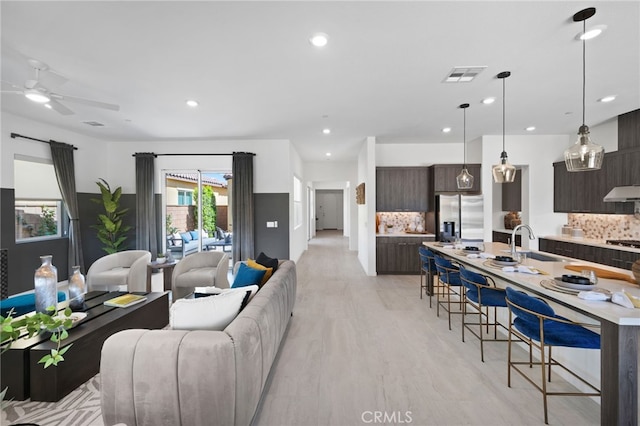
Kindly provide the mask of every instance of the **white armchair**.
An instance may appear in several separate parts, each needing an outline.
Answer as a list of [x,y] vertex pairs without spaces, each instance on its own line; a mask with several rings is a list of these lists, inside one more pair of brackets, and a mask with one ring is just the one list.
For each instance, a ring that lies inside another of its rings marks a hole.
[[146,291],[146,283],[147,265],[151,260],[151,253],[143,250],[128,250],[107,255],[95,261],[88,270],[87,277],[87,286],[89,290],[130,291],[128,292],[141,291]]
[[228,255],[222,252],[214,251],[204,251],[189,255],[178,262],[174,269],[172,276],[172,297],[173,301],[180,299],[195,291],[195,287],[208,287],[213,286],[221,289],[230,287],[227,276],[229,268],[229,260]]

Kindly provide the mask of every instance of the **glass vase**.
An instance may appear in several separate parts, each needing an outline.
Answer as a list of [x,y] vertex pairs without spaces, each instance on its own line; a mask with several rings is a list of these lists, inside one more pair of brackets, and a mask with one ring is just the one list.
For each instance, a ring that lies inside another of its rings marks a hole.
[[47,311],[47,308],[51,306],[57,307],[57,269],[52,263],[52,255],[40,256],[42,264],[36,271],[34,276],[35,298],[35,306],[36,312],[43,313],[47,313],[52,315],[56,312],[55,308],[53,311]]
[[72,274],[69,279],[68,291],[70,300],[69,305],[72,310],[82,309],[84,305],[85,295],[86,291],[85,278],[80,270],[80,266],[72,266]]

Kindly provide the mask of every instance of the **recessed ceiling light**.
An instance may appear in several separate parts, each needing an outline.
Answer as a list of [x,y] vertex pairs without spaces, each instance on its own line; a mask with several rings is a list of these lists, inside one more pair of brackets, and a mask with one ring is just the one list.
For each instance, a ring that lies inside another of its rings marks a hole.
[[483,104],[488,105],[494,103],[496,99],[495,97],[489,97],[482,100],[482,102]]
[[44,107],[48,109],[52,109],[52,106],[51,105],[47,103],[48,104],[44,104]]
[[329,152],[327,152],[326,155],[328,157],[330,157],[332,154]]
[[322,131],[323,134],[327,135],[331,133],[331,130],[328,128],[324,128]]
[[590,28],[586,31],[583,34],[582,32],[576,35],[576,40],[589,40],[594,38],[600,35],[607,27],[606,25],[597,25],[595,26]]
[[29,89],[24,93],[27,98],[32,101],[39,103],[45,103],[50,101],[50,98],[44,93],[34,89]]
[[193,100],[187,100],[186,103],[188,106],[194,108],[198,106],[200,104],[197,101]]
[[312,45],[316,47],[323,47],[327,45],[328,41],[328,35],[324,33],[315,33],[309,40]]
[[446,127],[442,129],[443,134],[444,133],[447,133],[451,132],[451,128],[450,127]]
[[530,126],[528,127],[524,130],[531,132],[535,130],[537,128],[534,126]]
[[616,96],[614,95],[609,95],[611,96],[606,96],[598,100],[600,102],[601,102],[605,103],[610,102],[616,99]]

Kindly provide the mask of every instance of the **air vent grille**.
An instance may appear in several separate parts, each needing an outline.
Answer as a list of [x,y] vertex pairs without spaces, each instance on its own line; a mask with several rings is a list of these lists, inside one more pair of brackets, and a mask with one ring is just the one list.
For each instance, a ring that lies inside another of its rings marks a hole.
[[448,74],[442,82],[449,83],[463,83],[470,82],[480,73],[488,66],[461,66],[459,67],[454,67]]
[[106,126],[102,123],[95,121],[83,121],[83,123],[89,125],[89,126],[98,127],[102,127]]

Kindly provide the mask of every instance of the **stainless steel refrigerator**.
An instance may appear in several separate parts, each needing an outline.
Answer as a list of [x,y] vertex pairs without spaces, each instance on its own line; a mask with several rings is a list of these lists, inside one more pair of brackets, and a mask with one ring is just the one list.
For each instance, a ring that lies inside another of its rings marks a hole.
[[482,241],[484,239],[483,224],[483,198],[481,195],[477,196],[463,195],[436,195],[436,222],[438,225],[438,235],[440,240],[453,240],[457,233],[462,240],[478,240]]

